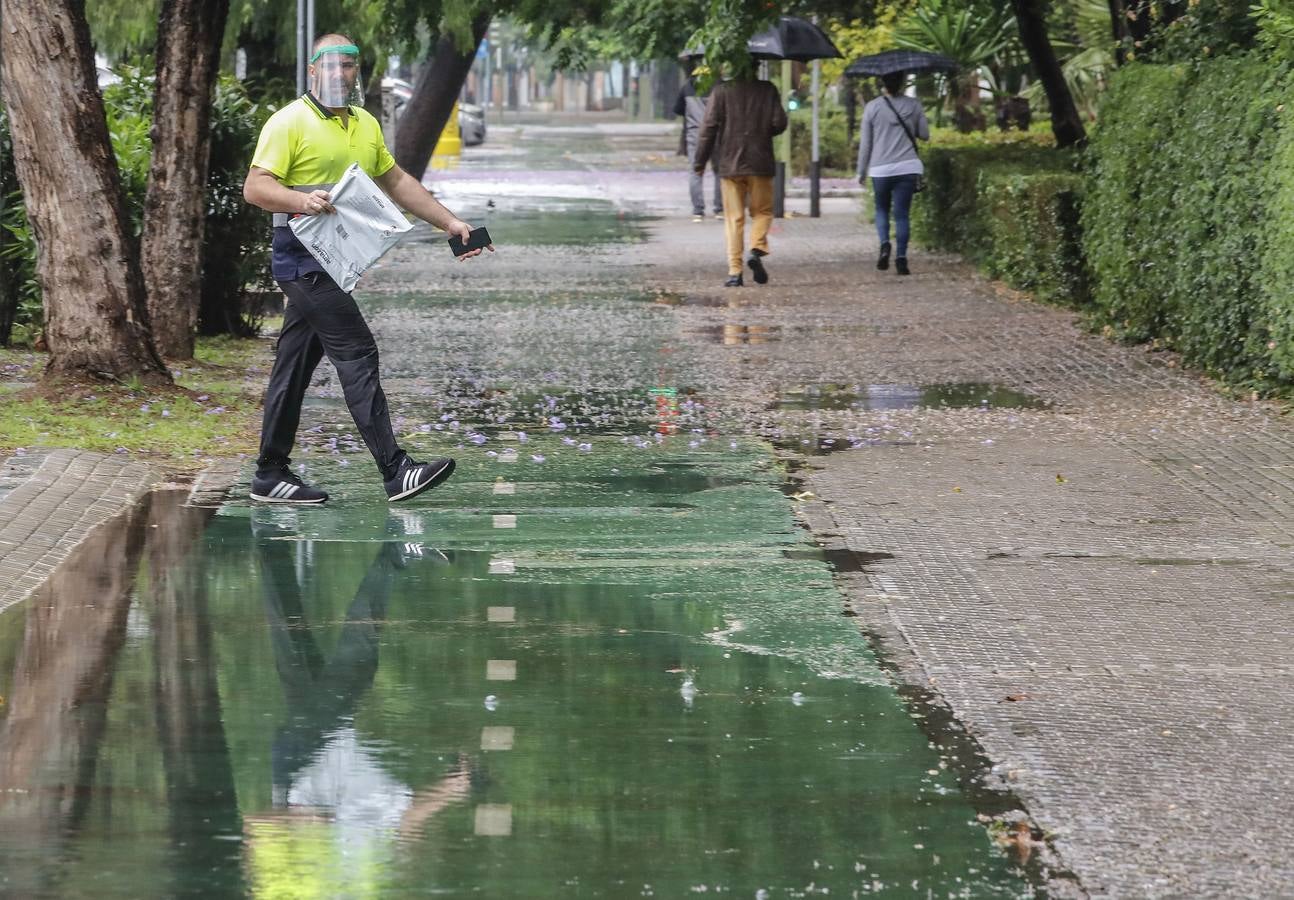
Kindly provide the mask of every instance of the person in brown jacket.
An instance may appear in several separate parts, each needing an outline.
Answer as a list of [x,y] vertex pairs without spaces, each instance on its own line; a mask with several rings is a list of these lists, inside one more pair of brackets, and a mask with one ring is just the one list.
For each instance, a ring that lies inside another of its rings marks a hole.
[[772,138],[787,129],[787,119],[778,90],[771,82],[752,79],[735,79],[718,85],[712,93],[701,128],[693,163],[694,171],[702,174],[712,155],[717,156],[723,204],[729,266],[726,287],[742,287],[742,259],[746,211],[748,207],[752,219],[751,254],[747,261],[756,283],[765,284],[769,279],[761,258],[769,254],[767,235],[772,221],[775,163]]

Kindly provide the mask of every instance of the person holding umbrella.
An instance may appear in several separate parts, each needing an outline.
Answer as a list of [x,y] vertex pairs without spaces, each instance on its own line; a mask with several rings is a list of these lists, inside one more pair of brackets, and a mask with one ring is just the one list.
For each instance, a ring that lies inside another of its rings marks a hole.
[[892,247],[890,240],[890,219],[893,212],[895,247],[895,268],[898,275],[910,275],[907,254],[910,230],[910,206],[925,167],[918,154],[917,139],[930,140],[929,126],[922,105],[914,98],[902,96],[907,76],[902,71],[881,76],[882,94],[865,105],[861,126],[857,165],[859,182],[865,184],[868,176],[872,179],[876,224],[880,245],[877,269],[888,270]]
[[773,182],[775,171],[775,158],[772,138],[786,129],[788,122],[777,88],[769,82],[743,76],[718,85],[712,92],[701,128],[693,163],[694,174],[702,175],[713,154],[717,153],[728,256],[728,276],[724,287],[741,287],[743,283],[743,250],[746,212],[748,208],[752,219],[750,267],[756,283],[763,284],[770,280],[761,258],[769,254],[768,235],[773,216]]

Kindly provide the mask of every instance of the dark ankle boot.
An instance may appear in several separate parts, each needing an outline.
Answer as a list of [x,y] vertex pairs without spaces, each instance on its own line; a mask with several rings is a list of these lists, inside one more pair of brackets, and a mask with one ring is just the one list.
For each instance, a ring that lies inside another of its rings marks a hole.
[[876,265],[878,270],[887,270],[889,267],[889,262],[891,251],[891,244],[889,241],[881,243],[880,254]]
[[896,270],[896,274],[904,276],[911,275],[906,257],[895,257]]

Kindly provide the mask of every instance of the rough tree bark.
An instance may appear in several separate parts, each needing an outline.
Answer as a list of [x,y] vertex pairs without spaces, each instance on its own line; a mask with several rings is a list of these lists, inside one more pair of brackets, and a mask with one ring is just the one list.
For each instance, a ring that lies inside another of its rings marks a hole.
[[1085,129],[1063,74],[1060,62],[1049,39],[1041,0],[1010,0],[1017,21],[1022,43],[1028,55],[1035,74],[1042,83],[1050,106],[1052,127],[1058,146],[1067,147],[1083,143],[1086,139]]
[[199,306],[207,179],[211,143],[210,115],[229,0],[164,0],[159,17],[152,139],[153,147],[145,204],[141,259],[154,345],[164,358],[192,359]]
[[489,25],[490,14],[482,14],[472,23],[473,43],[467,50],[458,48],[452,36],[444,35],[438,40],[432,56],[422,65],[411,97],[403,111],[396,137],[394,155],[398,164],[415,178],[421,179],[475,57],[475,52]]
[[152,346],[137,248],[129,230],[118,169],[109,140],[102,98],[98,90],[89,30],[82,3],[71,0],[0,0],[0,89],[9,114],[16,170],[38,245],[37,272],[45,303],[45,333],[51,355],[44,378],[82,377],[115,378],[134,375],[149,383],[168,383],[171,377]]
[[1115,43],[1115,61],[1117,66],[1122,66],[1126,62],[1127,48],[1129,37],[1128,12],[1124,0],[1107,0],[1111,18],[1112,36]]

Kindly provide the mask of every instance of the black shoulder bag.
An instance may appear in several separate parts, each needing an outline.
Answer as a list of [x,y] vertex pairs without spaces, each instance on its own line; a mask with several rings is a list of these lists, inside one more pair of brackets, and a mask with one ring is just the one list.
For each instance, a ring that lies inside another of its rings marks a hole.
[[[909,139],[919,160],[920,152],[916,139],[886,94],[882,94],[882,98],[886,103]],[[919,192],[923,191],[926,186],[926,182],[924,174],[918,174],[914,191]]]

